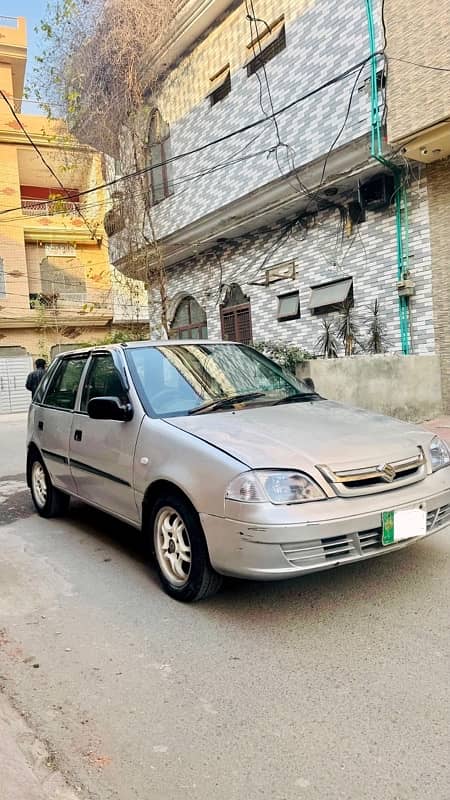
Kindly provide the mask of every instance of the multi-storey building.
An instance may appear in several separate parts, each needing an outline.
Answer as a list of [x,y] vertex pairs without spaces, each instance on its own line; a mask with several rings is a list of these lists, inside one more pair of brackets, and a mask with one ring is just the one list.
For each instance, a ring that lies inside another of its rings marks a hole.
[[[450,0],[420,3],[415,0],[385,0],[386,48],[389,64],[387,87],[387,99],[389,111],[387,118],[387,135],[392,147],[399,151],[408,161],[408,169],[415,175],[419,175],[427,197],[427,218],[424,222],[424,234],[430,242],[432,273],[431,287],[432,291],[434,330],[437,351],[440,355],[443,392],[448,408],[450,401],[450,46]],[[423,325],[423,320],[417,320],[417,325]]]
[[[168,37],[153,54],[165,64],[165,73],[143,112],[149,173],[147,196],[152,222],[147,228],[147,241],[155,230],[166,263],[171,334],[182,336],[223,336],[243,341],[267,339],[298,345],[311,352],[321,352],[328,321],[338,327],[353,306],[361,343],[369,340],[375,300],[384,332],[384,347],[393,352],[425,354],[436,352],[427,172],[417,163],[412,170],[404,155],[387,145],[386,132],[386,76],[381,1],[353,0],[332,4],[324,0],[249,0],[238,2],[189,0],[182,7]],[[109,239],[112,262],[127,274],[133,274],[124,231],[117,230]],[[124,144],[121,171],[132,171],[135,164]]]
[[[36,356],[50,357],[56,350],[105,338],[114,323],[127,324],[133,317],[136,291],[131,299],[121,275],[116,280],[109,264],[107,240],[101,223],[109,202],[104,190],[89,191],[104,183],[101,156],[74,141],[60,122],[50,121],[42,116],[21,113],[26,56],[26,30],[24,18],[0,18],[0,88],[5,96],[0,96],[0,412],[22,409],[30,398],[24,387],[24,375]],[[141,307],[140,320],[146,319]]]

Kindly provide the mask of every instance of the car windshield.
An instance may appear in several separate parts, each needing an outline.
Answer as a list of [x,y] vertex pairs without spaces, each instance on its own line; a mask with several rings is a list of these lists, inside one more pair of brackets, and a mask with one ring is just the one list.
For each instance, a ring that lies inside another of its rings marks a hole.
[[223,410],[234,406],[232,402],[246,404],[276,403],[292,396],[301,400],[316,397],[309,388],[293,376],[289,375],[279,366],[252,348],[243,345],[215,343],[201,343],[138,347],[126,349],[126,354],[138,392],[145,407],[151,414],[162,417]]

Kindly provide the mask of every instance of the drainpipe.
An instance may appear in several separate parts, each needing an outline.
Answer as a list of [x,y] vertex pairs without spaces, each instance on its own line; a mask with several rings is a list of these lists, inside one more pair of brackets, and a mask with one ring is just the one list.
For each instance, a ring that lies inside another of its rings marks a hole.
[[[390,170],[394,177],[397,256],[397,281],[403,280],[408,270],[409,256],[409,237],[408,218],[407,195],[404,183],[402,169],[383,156],[382,145],[381,123],[378,102],[377,77],[377,60],[374,18],[372,0],[365,0],[368,27],[371,61],[370,59],[371,107],[371,157]],[[400,330],[402,351],[405,355],[410,353],[409,328],[409,309],[408,298],[402,296],[398,298]]]

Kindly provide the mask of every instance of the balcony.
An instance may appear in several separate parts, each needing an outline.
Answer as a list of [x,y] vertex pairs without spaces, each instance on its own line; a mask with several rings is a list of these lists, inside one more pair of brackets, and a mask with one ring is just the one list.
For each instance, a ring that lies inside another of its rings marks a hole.
[[22,206],[22,211],[25,216],[36,216],[40,217],[51,216],[55,216],[63,214],[78,216],[80,209],[80,204],[75,202],[69,201],[62,199],[57,202],[53,201],[48,202],[35,200],[27,200],[23,199],[21,204]]
[[80,315],[84,315],[89,318],[90,315],[97,316],[110,315],[112,310],[112,303],[110,299],[101,295],[95,298],[84,292],[72,293],[55,293],[51,294],[41,293],[29,293],[29,299],[30,309],[44,311],[49,311],[54,313],[63,312]]

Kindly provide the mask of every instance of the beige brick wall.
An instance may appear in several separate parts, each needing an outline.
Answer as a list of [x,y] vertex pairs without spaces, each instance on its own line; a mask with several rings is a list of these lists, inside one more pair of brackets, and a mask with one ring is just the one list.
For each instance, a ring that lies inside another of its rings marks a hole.
[[445,411],[450,413],[450,159],[427,166],[427,172],[432,258],[432,272],[434,315],[436,346],[441,359],[442,388]]
[[388,138],[390,142],[399,141],[450,116],[450,73],[427,69],[395,60],[399,58],[422,64],[449,67],[450,43],[450,0],[385,0],[385,17],[387,29],[387,53],[389,64],[387,92],[388,114]]
[[[83,345],[99,342],[111,333],[111,328],[109,326],[72,328],[64,327],[60,330],[50,327],[40,329],[30,328],[1,329],[0,338],[0,346],[22,346],[34,358],[42,356],[48,358],[53,345],[58,344],[73,345],[74,349]],[[66,335],[69,331],[70,335]]]

